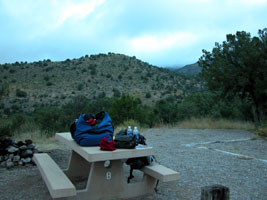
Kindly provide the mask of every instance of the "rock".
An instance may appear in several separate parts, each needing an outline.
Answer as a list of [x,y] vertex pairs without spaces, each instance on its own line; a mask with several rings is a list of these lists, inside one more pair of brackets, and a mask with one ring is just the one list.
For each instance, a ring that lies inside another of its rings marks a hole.
[[24,142],[20,141],[18,143],[17,141],[17,146],[22,147],[20,146],[26,145]]
[[18,166],[18,161],[13,161],[14,166]]
[[14,167],[14,163],[10,160],[9,159],[6,163],[6,168],[9,169]]
[[5,161],[9,159],[9,154],[6,154],[4,157],[4,159]]
[[20,160],[20,156],[18,155],[17,155],[13,157],[13,162],[18,162]]
[[25,163],[29,163],[33,160],[29,157],[25,158],[20,159]]
[[12,144],[12,140],[9,138],[7,137],[3,139],[1,143],[2,143],[2,144],[5,148],[11,145]]
[[19,149],[13,146],[9,146],[7,149],[8,152],[10,153],[14,153],[18,151]]
[[30,148],[31,150],[35,149],[35,144],[30,144],[27,146],[29,150]]
[[26,150],[21,152],[20,156],[23,158],[30,157],[34,156],[33,155],[33,151],[28,149]]
[[4,161],[4,156],[1,155],[0,158],[0,162]]
[[[4,146],[0,146],[0,155],[2,155],[2,156],[6,154],[7,152]],[[0,145],[1,145],[1,144],[0,143]]]
[[26,145],[28,145],[32,144],[32,140],[28,139],[29,140],[25,140]]
[[0,166],[4,168],[6,167],[6,161],[2,161],[4,162],[1,162]]
[[25,145],[23,145],[18,148],[22,151],[23,151],[28,149],[29,148]]
[[35,148],[33,151],[33,153],[40,153],[38,149]]
[[13,160],[12,159],[14,158],[14,154],[9,154],[9,159]]
[[14,167],[14,165],[12,161],[13,160],[9,158],[6,162],[6,168],[9,168],[7,169]]
[[21,160],[19,160],[18,163],[18,165],[23,166],[25,163]]

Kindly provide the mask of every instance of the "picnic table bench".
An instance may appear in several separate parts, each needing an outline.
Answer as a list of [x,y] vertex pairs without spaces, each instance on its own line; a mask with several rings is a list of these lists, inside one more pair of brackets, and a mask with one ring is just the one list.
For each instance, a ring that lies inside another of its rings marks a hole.
[[[153,155],[153,148],[149,147],[132,149],[117,149],[114,151],[101,151],[99,147],[81,147],[73,140],[70,133],[56,133],[56,138],[71,148],[71,155],[69,161],[68,168],[62,171],[52,158],[47,153],[34,154],[33,158],[50,193],[51,197],[55,199],[59,198],[70,199],[93,199],[130,198],[153,193],[157,180],[164,182],[179,180],[179,173],[160,164],[156,163],[142,168],[143,176],[141,182],[127,183],[127,179],[124,174],[123,166],[125,159]],[[77,179],[87,179],[87,184],[85,189],[76,189],[72,182]]]

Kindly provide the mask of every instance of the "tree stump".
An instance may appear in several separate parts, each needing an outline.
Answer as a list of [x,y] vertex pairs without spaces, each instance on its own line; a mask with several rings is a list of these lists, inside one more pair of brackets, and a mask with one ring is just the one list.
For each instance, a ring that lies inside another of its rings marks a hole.
[[216,185],[206,186],[201,188],[201,200],[229,200],[229,188],[226,187],[222,185],[214,184]]

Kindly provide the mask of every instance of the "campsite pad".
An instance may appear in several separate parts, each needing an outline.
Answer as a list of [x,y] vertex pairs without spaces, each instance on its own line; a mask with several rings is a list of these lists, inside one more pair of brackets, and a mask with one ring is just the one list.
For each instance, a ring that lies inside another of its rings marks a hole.
[[[201,187],[208,186],[214,184],[220,184],[230,188],[230,200],[252,200],[250,199],[262,200],[266,199],[267,193],[267,154],[265,153],[267,149],[267,140],[262,138],[256,137],[250,131],[236,130],[210,130],[176,129],[150,129],[142,133],[147,139],[148,145],[153,146],[156,158],[158,162],[180,173],[180,180],[166,183],[159,183],[158,188],[158,192],[152,195],[134,199],[143,200],[148,200],[152,199],[163,200],[167,199],[186,200],[199,200],[201,193]],[[48,191],[42,179],[36,166],[18,167],[8,170],[4,168],[0,168],[0,186],[1,200],[20,199],[51,199]],[[51,157],[58,163],[61,168],[66,168],[70,151],[61,147],[60,149],[48,150]],[[140,178],[141,173],[134,172],[135,182]],[[81,181],[74,184],[78,187],[84,187],[85,183]],[[125,176],[129,175],[129,168],[125,167]]]

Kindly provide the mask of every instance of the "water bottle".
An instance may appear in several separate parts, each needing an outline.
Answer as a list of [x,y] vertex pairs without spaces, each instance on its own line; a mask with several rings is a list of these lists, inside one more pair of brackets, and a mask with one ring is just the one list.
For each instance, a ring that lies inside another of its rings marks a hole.
[[139,140],[139,135],[137,127],[134,127],[133,133],[136,137],[138,143]]
[[132,131],[131,126],[128,126],[127,131],[127,136],[132,136],[133,132]]

